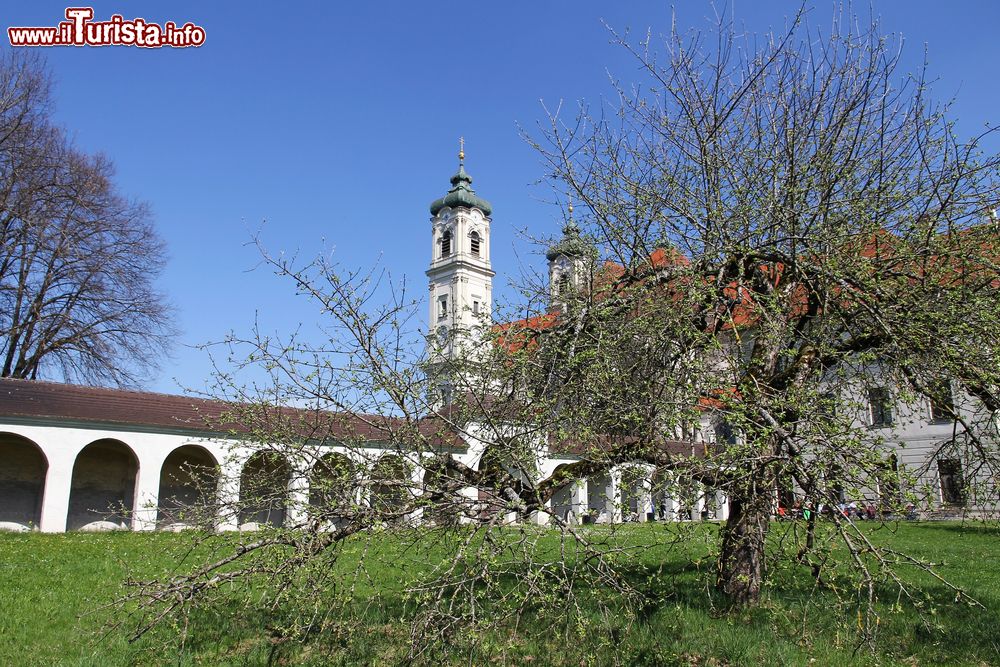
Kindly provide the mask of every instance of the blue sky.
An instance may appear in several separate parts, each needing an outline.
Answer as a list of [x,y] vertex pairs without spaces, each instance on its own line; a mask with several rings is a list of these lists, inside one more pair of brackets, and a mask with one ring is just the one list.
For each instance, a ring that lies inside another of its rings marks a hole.
[[[367,266],[379,259],[422,296],[430,250],[427,204],[444,193],[455,168],[458,136],[466,137],[467,166],[478,192],[493,203],[493,258],[497,299],[516,298],[506,284],[526,266],[543,266],[544,259],[520,231],[554,236],[562,224],[548,188],[535,184],[543,174],[539,159],[518,135],[518,124],[530,130],[543,115],[541,104],[596,102],[609,93],[608,71],[625,82],[636,77],[636,64],[611,42],[601,19],[620,30],[666,32],[670,21],[670,4],[643,0],[627,2],[325,2],[274,4],[247,2],[93,2],[96,20],[118,13],[158,23],[191,21],[206,28],[206,44],[198,49],[56,48],[45,49],[54,80],[55,115],[84,150],[105,152],[117,163],[119,189],[150,204],[171,256],[160,285],[176,308],[179,336],[171,357],[146,388],[171,393],[204,386],[209,370],[206,356],[191,346],[221,338],[228,330],[247,331],[257,316],[267,330],[290,330],[314,316],[287,284],[256,267],[256,252],[244,244],[264,220],[263,235],[270,249],[309,256],[326,249],[347,267]],[[1000,4],[991,0],[876,2],[872,3],[885,31],[903,33],[906,61],[915,68],[927,47],[938,98],[958,96],[954,112],[962,136],[1000,120],[996,35]],[[781,27],[797,3],[746,1],[728,5],[750,31]],[[67,4],[39,1],[5,5],[2,26],[57,25]],[[680,27],[706,27],[714,9],[705,1],[678,2],[677,20]],[[833,3],[813,2],[813,22],[827,25]]]

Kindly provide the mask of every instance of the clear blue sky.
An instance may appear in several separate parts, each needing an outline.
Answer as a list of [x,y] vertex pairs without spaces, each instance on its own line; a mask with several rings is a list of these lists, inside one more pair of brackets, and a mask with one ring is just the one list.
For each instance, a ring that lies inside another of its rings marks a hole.
[[[178,338],[173,356],[147,388],[167,392],[203,387],[209,368],[205,355],[189,346],[221,338],[230,328],[247,332],[258,312],[265,329],[289,329],[311,318],[311,311],[295,300],[289,285],[254,267],[257,255],[243,244],[265,219],[264,235],[270,248],[310,255],[330,246],[345,266],[367,266],[379,258],[423,295],[430,250],[427,204],[444,193],[456,165],[457,138],[466,136],[467,165],[479,193],[494,203],[493,257],[497,298],[513,298],[506,277],[516,278],[523,263],[543,265],[538,249],[517,233],[525,228],[540,236],[556,234],[562,223],[545,187],[533,185],[543,174],[537,157],[518,136],[517,123],[530,129],[543,115],[540,103],[593,101],[608,93],[607,70],[626,82],[635,76],[636,64],[610,42],[602,20],[619,29],[667,31],[671,5],[653,1],[367,2],[256,3],[252,2],[119,2],[94,2],[97,20],[117,13],[158,23],[191,21],[206,28],[207,42],[198,49],[56,48],[45,49],[55,82],[56,115],[84,150],[105,152],[116,162],[121,191],[149,202],[171,255],[161,286],[177,309]],[[904,35],[908,63],[919,64],[926,44],[938,98],[957,95],[958,132],[968,135],[1000,120],[997,38],[1000,1],[874,0],[885,30]],[[743,0],[729,5],[752,32],[781,27],[797,3]],[[2,27],[58,24],[67,4],[46,1],[5,4]],[[694,0],[677,4],[679,26],[706,26],[712,5]],[[812,21],[827,23],[833,3],[815,1]]]

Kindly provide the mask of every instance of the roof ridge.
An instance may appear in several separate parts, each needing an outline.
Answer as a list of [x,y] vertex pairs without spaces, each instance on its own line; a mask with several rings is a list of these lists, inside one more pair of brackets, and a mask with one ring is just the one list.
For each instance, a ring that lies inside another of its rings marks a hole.
[[21,384],[34,386],[43,385],[49,386],[54,388],[73,389],[90,392],[104,392],[118,394],[129,394],[141,396],[158,396],[173,399],[189,399],[207,403],[222,404],[231,404],[235,402],[212,398],[194,396],[187,394],[172,394],[163,392],[96,385],[89,385],[58,381],[8,377],[1,377],[0,382],[0,388],[7,384]]

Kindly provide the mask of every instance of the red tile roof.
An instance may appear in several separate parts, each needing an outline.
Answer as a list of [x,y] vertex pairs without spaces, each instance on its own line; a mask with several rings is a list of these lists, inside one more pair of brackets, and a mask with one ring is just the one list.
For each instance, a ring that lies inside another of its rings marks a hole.
[[0,416],[29,417],[79,421],[128,426],[141,426],[200,431],[227,431],[217,421],[231,407],[224,403],[191,397],[19,379],[0,378]]
[[219,434],[245,434],[257,430],[309,437],[349,438],[375,442],[392,442],[405,432],[427,438],[429,444],[443,447],[464,449],[466,445],[448,424],[437,418],[429,417],[409,424],[403,419],[369,415],[233,403],[184,396],[18,379],[0,378],[0,417],[25,418],[77,422],[107,426],[171,431],[175,430]]

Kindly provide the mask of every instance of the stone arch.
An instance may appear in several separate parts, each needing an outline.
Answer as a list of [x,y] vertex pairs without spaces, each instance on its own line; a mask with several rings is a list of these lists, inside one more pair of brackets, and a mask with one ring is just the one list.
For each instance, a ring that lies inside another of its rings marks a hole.
[[[484,485],[477,487],[477,495],[478,507],[475,515],[481,520],[488,520],[495,516],[500,509],[506,505],[506,501],[498,496],[497,489]],[[478,462],[478,470],[488,477],[497,478],[510,470],[504,465],[502,456],[497,448],[491,446],[485,448]]]
[[27,438],[11,433],[0,433],[0,526],[7,524],[10,529],[17,529],[17,525],[27,528],[36,527],[40,524],[43,495],[48,466],[47,458],[39,446]]
[[699,520],[706,517],[703,514],[707,500],[706,492],[699,483],[689,477],[661,467],[654,472],[652,484],[652,495],[655,520],[672,521],[678,521]]
[[671,471],[660,468],[654,471],[652,478],[651,491],[653,510],[653,519],[657,521],[672,521],[677,520],[678,516],[677,485],[674,476]]
[[136,483],[139,467],[138,458],[128,445],[118,440],[108,438],[91,442],[79,452],[73,466],[67,522],[67,529],[98,530],[129,527],[134,506]]
[[381,457],[372,469],[371,478],[372,483],[369,501],[372,508],[378,516],[389,522],[403,522],[403,517],[396,514],[401,506],[405,504],[410,498],[411,471],[410,467],[402,457],[394,454],[386,454]]
[[612,478],[611,473],[605,472],[590,476],[587,480],[587,521],[597,523],[609,523],[613,521],[616,511],[616,500],[614,496]]
[[647,516],[650,509],[650,473],[640,465],[628,465],[621,470],[621,486],[620,491],[623,520],[628,521],[645,521],[653,517]]
[[705,518],[703,503],[705,499],[702,485],[688,476],[681,474],[675,474],[671,486],[673,498],[675,502],[675,518],[679,521],[695,521]]
[[183,445],[171,451],[162,464],[160,473],[157,514],[157,526],[161,528],[171,526],[212,526],[217,512],[215,507],[219,480],[219,466],[215,457],[204,447],[197,445]]
[[[571,480],[556,490],[551,497],[551,507],[552,515],[567,522],[571,517],[571,513],[575,513],[578,509],[574,507],[574,501],[573,494],[575,481]],[[552,476],[556,476],[562,470],[566,468],[568,464],[559,464],[553,471]]]
[[356,505],[356,486],[355,468],[349,457],[342,453],[329,452],[318,459],[312,469],[309,479],[309,512],[315,516],[322,515],[335,529],[345,524]]
[[291,477],[291,467],[285,458],[274,452],[261,451],[252,455],[243,466],[240,482],[239,503],[240,508],[239,523],[241,528],[250,529],[264,525],[283,526],[287,517],[289,484]]
[[453,526],[459,523],[460,510],[458,490],[443,470],[424,469],[422,489],[426,503],[423,507],[423,518],[425,522],[438,526]]

